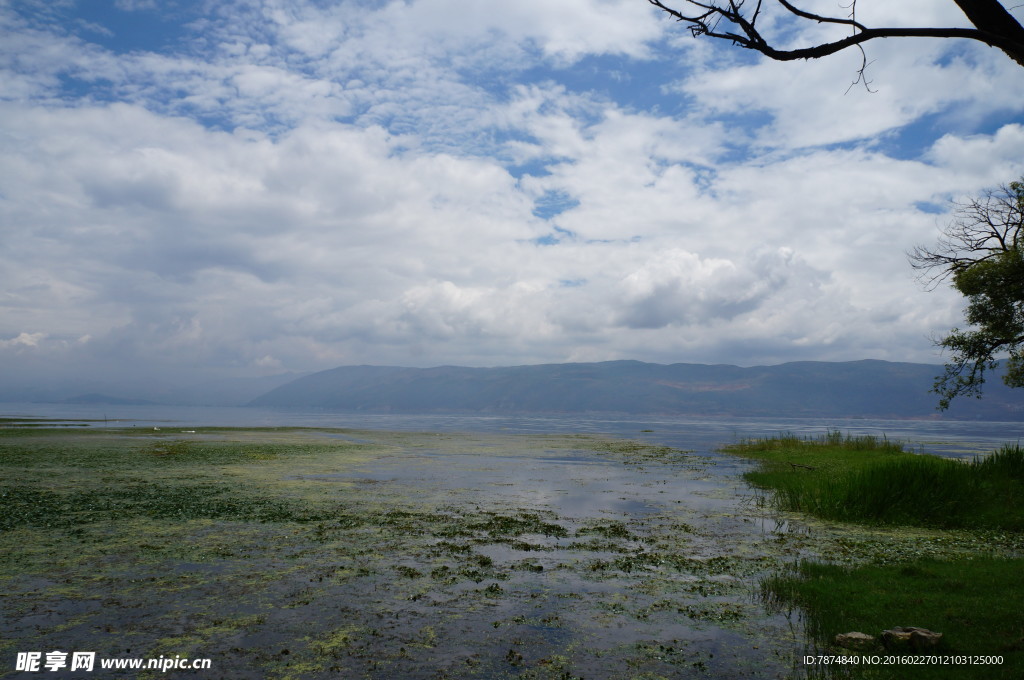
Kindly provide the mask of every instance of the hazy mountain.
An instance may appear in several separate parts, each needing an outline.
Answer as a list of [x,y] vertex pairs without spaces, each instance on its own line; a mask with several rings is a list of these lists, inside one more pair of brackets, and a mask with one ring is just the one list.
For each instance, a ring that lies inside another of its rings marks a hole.
[[665,365],[628,361],[479,368],[448,366],[424,369],[380,366],[346,366],[305,376],[274,389],[249,403],[253,406],[351,411],[424,413],[597,412],[709,415],[819,417],[945,418],[999,420],[1024,420],[1024,390],[1010,390],[994,377],[988,382],[984,400],[960,399],[944,415],[935,410],[938,398],[929,391],[942,366],[865,360],[850,362],[800,362],[745,368],[728,365],[671,364]]

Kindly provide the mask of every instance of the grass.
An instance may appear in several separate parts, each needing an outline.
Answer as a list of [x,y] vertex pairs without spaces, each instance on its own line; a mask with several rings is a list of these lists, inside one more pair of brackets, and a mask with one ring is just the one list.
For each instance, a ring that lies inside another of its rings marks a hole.
[[[855,568],[809,562],[800,563],[793,574],[772,576],[761,583],[765,599],[778,610],[795,604],[806,613],[805,622],[809,635],[819,642],[818,654],[856,654],[829,645],[837,634],[856,631],[878,636],[883,630],[899,626],[917,626],[944,633],[935,655],[1002,656],[1001,665],[941,665],[857,666],[852,677],[945,680],[983,679],[996,680],[1024,677],[1024,614],[1020,578],[1024,565],[1024,559],[981,557],[961,561],[918,560],[898,565],[866,565]],[[882,646],[860,653],[886,655]]]
[[[1018,575],[1024,571],[1024,559],[980,554],[966,559],[940,560],[910,556],[850,566],[804,561],[789,570],[761,580],[762,596],[773,609],[797,608],[802,611],[807,634],[819,654],[887,654],[882,647],[857,653],[834,647],[835,635],[855,631],[877,636],[884,630],[899,626],[922,627],[945,634],[936,654],[1003,657],[1001,665],[894,665],[803,666],[800,672],[809,677],[941,679],[1024,677],[1024,588]],[[769,502],[780,510],[807,513],[827,520],[894,529],[910,527],[938,530],[970,529],[1016,533],[1024,529],[1024,453],[1019,445],[1006,446],[987,457],[965,462],[908,452],[900,443],[872,437],[853,437],[832,432],[815,440],[784,436],[743,442],[726,450],[762,462],[757,470],[745,474],[749,483],[769,491]]]
[[785,436],[749,441],[728,447],[729,452],[761,461],[760,468],[745,475],[750,484],[769,490],[771,503],[782,510],[808,513],[824,519],[875,525],[986,529],[1024,531],[1024,452],[1019,445],[1009,445],[985,458],[967,462],[907,452],[901,444],[873,437],[850,437],[834,432],[815,440]]

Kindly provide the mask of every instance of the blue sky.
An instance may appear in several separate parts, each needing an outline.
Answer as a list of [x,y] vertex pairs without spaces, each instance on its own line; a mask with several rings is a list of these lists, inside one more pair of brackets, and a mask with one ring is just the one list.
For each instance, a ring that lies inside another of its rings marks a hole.
[[[497,365],[618,359],[751,365],[796,360],[878,359],[941,362],[931,339],[960,322],[961,302],[950,290],[924,291],[906,262],[905,251],[933,241],[949,218],[950,200],[1017,178],[1024,172],[1024,70],[997,51],[960,40],[891,40],[867,45],[871,91],[853,86],[861,56],[856,51],[813,62],[775,63],[718,42],[698,39],[641,0],[328,2],[321,0],[162,1],[142,0],[0,1],[0,374],[6,384],[81,387],[130,376],[141,382],[183,383],[325,369],[344,364]],[[966,25],[953,2],[862,0],[857,18],[874,25]],[[790,25],[780,16],[773,29],[797,46],[822,38],[824,27]]]

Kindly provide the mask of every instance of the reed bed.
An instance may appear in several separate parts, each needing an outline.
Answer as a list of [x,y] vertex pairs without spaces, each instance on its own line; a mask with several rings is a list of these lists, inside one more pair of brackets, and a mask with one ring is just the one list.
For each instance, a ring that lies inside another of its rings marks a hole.
[[903,444],[876,437],[852,437],[832,432],[816,439],[803,439],[790,435],[747,441],[727,448],[732,453],[761,460],[760,469],[747,473],[746,479],[755,486],[769,491],[769,503],[782,510],[808,513],[824,519],[876,525],[901,525],[941,528],[980,528],[1018,531],[1024,528],[1024,453],[1019,444],[1007,445],[989,455],[966,462],[907,451]]

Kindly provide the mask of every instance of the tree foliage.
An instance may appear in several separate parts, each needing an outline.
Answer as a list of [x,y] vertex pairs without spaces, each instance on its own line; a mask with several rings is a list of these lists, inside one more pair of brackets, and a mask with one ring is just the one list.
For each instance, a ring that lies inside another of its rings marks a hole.
[[967,330],[954,329],[936,343],[951,353],[944,374],[937,379],[934,390],[940,397],[940,409],[946,409],[953,398],[963,395],[980,396],[986,372],[996,369],[998,356],[1008,354],[1004,383],[1012,387],[1024,387],[1024,181],[1015,181],[956,205],[953,221],[948,225],[935,248],[916,247],[910,254],[911,263],[931,286],[950,278],[954,287],[968,299],[964,317],[969,326]]
[[[974,27],[870,27],[857,20],[857,0],[853,0],[847,5],[840,4],[847,12],[845,16],[829,16],[807,11],[786,0],[719,0],[706,2],[695,0],[647,0],[651,4],[687,25],[693,37],[705,36],[727,40],[738,46],[756,51],[772,59],[783,61],[824,57],[851,47],[861,48],[865,42],[879,38],[908,37],[957,38],[974,40],[999,49],[1020,65],[1024,67],[1024,28],[998,0],[954,0]],[[773,11],[787,13],[801,20],[821,24],[830,24],[848,29],[851,33],[846,38],[793,49],[779,49],[762,31],[761,25],[773,21],[768,17]],[[863,66],[860,73],[863,78]]]

